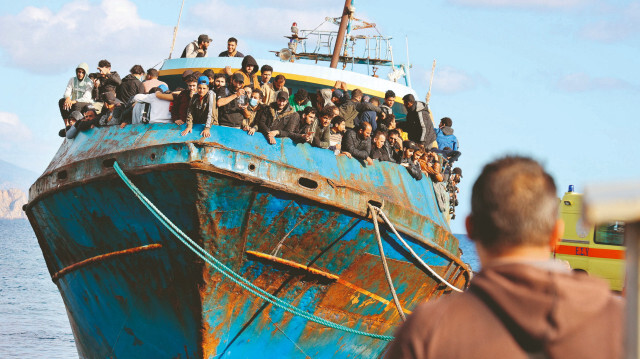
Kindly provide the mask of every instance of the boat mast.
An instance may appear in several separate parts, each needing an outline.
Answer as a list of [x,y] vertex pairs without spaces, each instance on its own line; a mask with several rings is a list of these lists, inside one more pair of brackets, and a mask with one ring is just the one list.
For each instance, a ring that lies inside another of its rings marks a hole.
[[174,28],[173,37],[170,51],[169,58],[170,60],[174,49],[175,42],[177,35],[178,30],[181,18],[181,16],[184,4],[184,0],[183,0],[181,6],[179,14],[179,16],[177,24]]
[[336,40],[334,49],[331,60],[330,67],[333,68],[337,68],[337,63],[338,65],[341,50],[344,43],[345,34],[348,22],[349,17],[352,12],[351,9],[351,4],[352,0],[346,0]]

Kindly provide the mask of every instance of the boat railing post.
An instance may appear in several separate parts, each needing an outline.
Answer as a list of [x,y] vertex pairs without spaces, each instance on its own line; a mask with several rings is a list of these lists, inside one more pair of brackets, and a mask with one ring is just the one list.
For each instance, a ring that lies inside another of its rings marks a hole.
[[599,224],[616,221],[625,221],[626,271],[626,291],[625,359],[638,358],[640,353],[640,322],[638,316],[640,312],[640,269],[639,265],[640,261],[640,181],[621,184],[591,185],[586,187],[583,199],[583,210],[584,222],[592,224]]

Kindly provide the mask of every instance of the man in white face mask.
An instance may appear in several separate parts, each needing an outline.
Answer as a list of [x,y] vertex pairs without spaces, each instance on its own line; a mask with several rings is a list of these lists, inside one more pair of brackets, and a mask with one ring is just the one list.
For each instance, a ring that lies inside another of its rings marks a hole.
[[263,100],[263,92],[259,89],[254,89],[251,94],[248,104],[244,108],[243,116],[245,118],[243,122],[242,129],[246,131],[251,137],[258,130],[258,126],[255,120],[256,115],[263,107],[262,98]]

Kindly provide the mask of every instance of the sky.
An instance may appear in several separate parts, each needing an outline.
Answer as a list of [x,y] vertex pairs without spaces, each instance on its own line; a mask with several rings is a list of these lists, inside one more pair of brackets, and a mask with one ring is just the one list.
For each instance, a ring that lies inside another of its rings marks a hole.
[[[559,196],[573,183],[579,192],[588,184],[640,181],[640,116],[637,108],[640,104],[640,0],[444,0],[395,2],[372,0],[355,0],[356,16],[376,24],[381,33],[393,37],[394,59],[406,64],[405,36],[408,41],[412,85],[422,99],[428,90],[432,61],[437,61],[429,104],[436,122],[443,116],[451,117],[462,155],[458,164],[463,171],[456,219],[452,223],[453,233],[464,233],[464,217],[468,214],[471,186],[485,164],[507,154],[527,155],[539,160],[555,178]],[[4,84],[0,90],[0,159],[41,174],[63,141],[57,134],[62,125],[57,105],[77,64],[87,62],[93,70],[100,59],[107,58],[123,77],[134,64],[140,64],[146,69],[157,65],[169,55],[173,31],[180,11],[181,0],[137,0],[68,1],[33,0],[22,2],[9,2],[0,7],[0,74]],[[271,59],[274,55],[268,51],[285,47],[291,23],[295,21],[301,29],[312,29],[321,24],[326,16],[339,17],[345,1],[283,1],[270,0],[233,2],[217,0],[186,0],[173,54],[177,58],[186,44],[204,32],[213,38],[211,54],[225,50],[226,39],[232,35],[239,39],[238,49],[259,59]]]

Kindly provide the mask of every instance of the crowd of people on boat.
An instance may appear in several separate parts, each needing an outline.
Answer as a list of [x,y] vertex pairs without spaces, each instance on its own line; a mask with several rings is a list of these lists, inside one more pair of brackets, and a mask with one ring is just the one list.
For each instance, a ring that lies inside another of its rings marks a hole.
[[[433,182],[441,211],[450,213],[454,219],[459,183],[462,177],[461,168],[451,166],[460,156],[458,140],[453,133],[452,120],[445,116],[435,128],[428,104],[417,100],[411,93],[402,97],[407,119],[399,127],[392,110],[397,95],[389,89],[382,100],[366,95],[359,89],[354,89],[349,93],[346,82],[337,81],[332,88],[320,89],[314,96],[301,88],[294,93],[286,87],[286,78],[282,74],[272,77],[274,70],[269,64],[261,67],[251,55],[245,56],[237,50],[237,39],[229,38],[226,49],[219,57],[243,57],[241,68],[235,72],[228,66],[218,73],[211,69],[203,71],[186,70],[181,74],[185,87],[171,90],[167,84],[158,79],[158,70],[152,68],[145,71],[141,65],[134,65],[122,79],[107,60],[98,61],[97,72],[89,73],[89,64],[81,63],[76,69],[76,75],[70,79],[63,97],[59,102],[60,112],[65,124],[59,135],[72,140],[78,133],[95,127],[153,123],[176,123],[183,136],[192,132],[194,124],[204,124],[204,129],[200,136],[211,137],[211,126],[222,126],[240,129],[252,136],[260,132],[270,144],[276,144],[276,138],[289,138],[296,143],[305,143],[332,151],[337,155],[358,159],[364,166],[373,166],[377,162],[393,162],[405,167],[417,181],[428,175]],[[210,38],[201,34],[198,39],[188,44],[181,57],[206,57]]]

